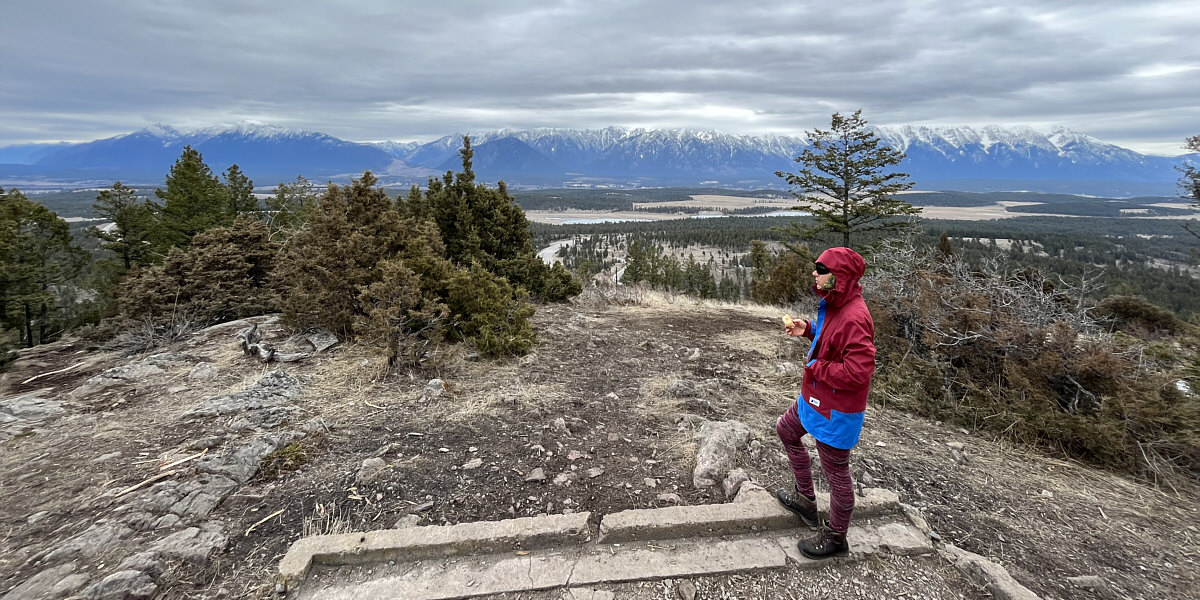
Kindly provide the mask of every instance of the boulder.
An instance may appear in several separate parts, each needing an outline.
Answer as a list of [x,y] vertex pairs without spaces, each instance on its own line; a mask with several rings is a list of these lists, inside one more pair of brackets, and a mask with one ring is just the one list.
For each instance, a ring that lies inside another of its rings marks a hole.
[[750,430],[748,426],[738,421],[705,421],[694,437],[699,443],[696,466],[693,473],[693,485],[697,488],[713,487],[726,476],[733,467],[737,450],[745,446],[749,438]]

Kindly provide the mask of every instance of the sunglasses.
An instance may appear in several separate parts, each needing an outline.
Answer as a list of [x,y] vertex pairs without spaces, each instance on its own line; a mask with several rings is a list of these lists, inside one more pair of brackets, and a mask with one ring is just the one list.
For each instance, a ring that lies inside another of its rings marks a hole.
[[826,266],[819,262],[814,264],[814,269],[817,274],[822,275],[829,274],[830,270]]

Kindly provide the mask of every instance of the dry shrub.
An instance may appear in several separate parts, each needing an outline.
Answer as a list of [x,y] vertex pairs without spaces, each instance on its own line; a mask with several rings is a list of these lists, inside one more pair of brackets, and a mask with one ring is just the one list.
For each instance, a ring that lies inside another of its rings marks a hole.
[[1100,302],[1095,311],[1097,317],[1114,328],[1145,337],[1149,335],[1168,334],[1177,334],[1187,326],[1172,313],[1153,304],[1144,298],[1136,296],[1121,296],[1109,296]]
[[[1087,274],[1077,281],[1051,280],[1034,271],[1016,268],[1001,255],[970,266],[953,256],[938,256],[896,244],[876,254],[863,287],[875,319],[881,389],[886,401],[919,414],[997,433],[1017,441],[1052,447],[1066,455],[1113,470],[1169,483],[1173,477],[1200,475],[1200,400],[1176,387],[1180,374],[1143,359],[1143,347],[1113,338],[1095,318],[1087,300],[1096,277]],[[1136,304],[1124,299],[1109,303],[1110,311]],[[1144,311],[1158,325],[1169,322]],[[1162,326],[1143,329],[1163,332]]]

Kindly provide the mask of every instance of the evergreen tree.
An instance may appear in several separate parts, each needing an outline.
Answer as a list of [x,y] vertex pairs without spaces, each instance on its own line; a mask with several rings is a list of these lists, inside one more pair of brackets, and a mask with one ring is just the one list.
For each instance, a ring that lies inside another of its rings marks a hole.
[[805,238],[825,231],[842,233],[842,246],[850,247],[852,234],[880,231],[899,232],[917,227],[909,217],[919,214],[920,209],[896,197],[896,193],[913,187],[906,173],[886,172],[888,168],[900,164],[906,155],[882,144],[882,140],[870,129],[858,110],[848,118],[836,112],[832,116],[830,130],[815,130],[807,133],[812,145],[794,160],[803,166],[797,174],[777,170],[777,174],[797,189],[792,194],[803,202],[796,208],[810,212],[816,222],[812,226],[791,225],[787,232],[795,238]]
[[42,343],[56,332],[52,330],[61,310],[58,302],[65,284],[79,273],[88,258],[85,253],[73,246],[68,224],[43,205],[28,200],[19,190],[0,191],[0,326],[18,329],[20,339],[27,348]]
[[523,288],[536,298],[549,301],[563,300],[581,291],[581,284],[565,269],[553,269],[538,257],[532,243],[532,235],[526,215],[509,193],[503,180],[495,189],[476,182],[472,164],[473,151],[468,137],[464,137],[460,152],[463,170],[457,174],[448,171],[441,180],[430,179],[426,197],[418,200],[412,192],[408,201],[404,203],[406,212],[415,217],[431,216],[437,225],[446,249],[446,256],[456,264],[466,266],[477,262],[485,269],[507,279],[512,284]]
[[184,319],[193,327],[265,313],[275,308],[277,294],[270,279],[279,249],[278,244],[271,242],[268,225],[243,214],[229,226],[211,228],[196,235],[188,249],[173,247],[161,263],[136,270],[122,284],[118,297],[121,313],[128,319],[151,322],[158,328],[176,327]]
[[782,260],[777,261],[770,274],[766,279],[755,280],[752,297],[758,302],[778,304],[789,304],[797,302],[805,297],[807,289],[812,285],[811,270],[811,261],[806,260],[798,254],[793,252],[785,252]]
[[353,338],[355,321],[364,313],[358,301],[362,290],[378,279],[374,266],[398,253],[406,231],[385,190],[375,187],[376,179],[369,171],[348,186],[330,185],[306,227],[293,238],[277,275],[284,294],[282,302],[286,319],[301,327],[324,327],[344,338]]
[[530,320],[535,310],[526,300],[529,295],[523,290],[510,285],[506,280],[484,269],[478,264],[474,264],[468,269],[458,269],[449,280],[446,301],[455,322],[454,332],[463,338],[472,340],[479,351],[486,356],[497,356],[528,353],[537,339]]
[[228,215],[228,188],[222,185],[210,168],[203,161],[201,154],[190,146],[185,146],[181,157],[175,162],[165,180],[165,189],[156,189],[156,195],[163,201],[160,232],[157,249],[160,254],[165,255],[168,248],[175,246],[186,248],[197,233],[221,224]]
[[151,239],[154,233],[156,217],[152,204],[146,199],[138,198],[134,190],[117,181],[110,190],[102,190],[93,204],[93,215],[112,221],[112,227],[104,229],[90,228],[89,233],[100,240],[102,247],[115,253],[122,265],[121,274],[136,265],[143,265],[151,262],[150,257]]
[[228,204],[226,208],[226,221],[231,222],[240,214],[259,211],[258,199],[254,196],[254,184],[240,169],[237,164],[233,164],[226,171],[224,175]]

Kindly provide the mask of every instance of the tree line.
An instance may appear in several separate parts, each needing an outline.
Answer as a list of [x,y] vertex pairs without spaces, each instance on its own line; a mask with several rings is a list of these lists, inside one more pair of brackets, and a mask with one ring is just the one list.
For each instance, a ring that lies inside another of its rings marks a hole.
[[406,196],[393,199],[369,171],[347,185],[330,184],[322,191],[302,177],[279,186],[260,204],[251,181],[234,165],[218,178],[195,149],[187,146],[151,199],[118,182],[98,194],[93,211],[108,223],[88,231],[95,248],[89,253],[73,242],[68,225],[55,214],[15,189],[0,192],[0,322],[8,345],[31,346],[51,340],[70,328],[87,325],[95,336],[122,340],[131,349],[144,349],[212,323],[279,310],[296,329],[323,327],[346,339],[361,339],[385,349],[389,362],[421,363],[446,342],[468,341],[485,356],[527,352],[536,338],[529,321],[535,301],[560,301],[580,292],[580,282],[560,266],[551,268],[537,257],[528,220],[502,183],[493,188],[475,181],[469,138],[464,138],[461,171],[430,179],[424,190],[414,185]]

